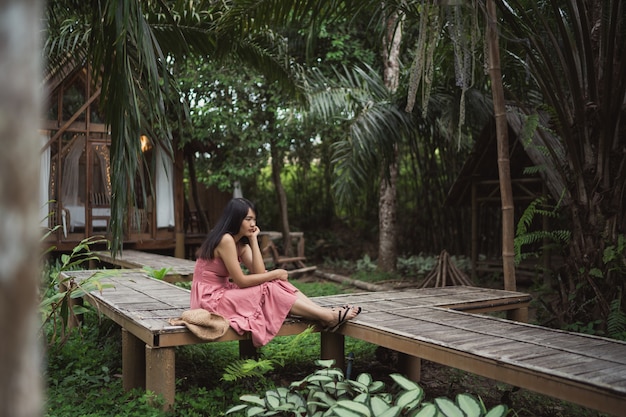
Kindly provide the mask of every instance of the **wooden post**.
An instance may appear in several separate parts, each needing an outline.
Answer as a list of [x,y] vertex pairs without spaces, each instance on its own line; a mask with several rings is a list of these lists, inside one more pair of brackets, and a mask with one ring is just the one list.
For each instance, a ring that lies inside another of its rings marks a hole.
[[240,358],[244,359],[253,358],[258,358],[258,351],[254,346],[251,339],[245,339],[239,341],[239,352]]
[[528,309],[529,308],[525,307],[524,308],[520,308],[509,310],[507,310],[507,319],[512,320],[527,323],[528,321]]
[[145,379],[146,375],[146,368],[145,345],[143,342],[123,327],[122,332],[122,375],[123,389],[126,391],[136,388],[146,388],[146,383]]
[[166,410],[172,409],[175,399],[175,347],[161,348],[154,348],[146,345],[145,353],[146,379],[146,390],[162,396],[164,402],[163,407]]
[[402,372],[411,380],[415,382],[419,382],[421,378],[421,358],[408,354],[398,352],[398,369]]
[[321,359],[334,359],[336,367],[343,369],[345,368],[345,351],[344,340],[346,338],[342,335],[337,333],[321,332]]
[[186,258],[185,243],[184,216],[184,158],[183,151],[178,146],[178,140],[176,140],[174,144],[174,199],[175,221],[175,257],[184,259]]

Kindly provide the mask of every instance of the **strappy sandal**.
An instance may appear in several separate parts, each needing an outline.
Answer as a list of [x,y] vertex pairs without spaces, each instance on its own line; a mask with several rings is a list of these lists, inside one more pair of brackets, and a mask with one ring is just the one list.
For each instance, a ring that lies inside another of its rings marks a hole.
[[[337,311],[338,317],[338,323],[333,326],[323,329],[323,330],[327,332],[331,332],[331,333],[336,331],[348,320],[347,317],[350,311],[355,308],[355,307],[351,306],[346,305],[341,307],[341,309]],[[361,307],[356,307],[357,313],[354,317],[361,313]]]

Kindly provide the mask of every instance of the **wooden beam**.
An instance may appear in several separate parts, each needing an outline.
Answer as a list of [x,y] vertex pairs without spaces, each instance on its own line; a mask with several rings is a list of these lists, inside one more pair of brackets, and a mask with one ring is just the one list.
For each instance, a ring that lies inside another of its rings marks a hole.
[[47,148],[52,143],[60,137],[66,130],[80,115],[82,113],[92,104],[95,99],[99,97],[101,92],[101,88],[98,88],[97,90],[77,112],[75,112],[72,116],[55,134],[46,144],[43,149]]

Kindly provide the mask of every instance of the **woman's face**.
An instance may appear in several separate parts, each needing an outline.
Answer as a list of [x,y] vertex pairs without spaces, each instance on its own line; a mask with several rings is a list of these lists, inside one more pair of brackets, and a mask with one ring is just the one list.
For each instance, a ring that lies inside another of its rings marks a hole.
[[249,236],[256,231],[256,216],[252,209],[249,208],[248,211],[247,216],[244,218],[240,227],[240,234],[243,236]]

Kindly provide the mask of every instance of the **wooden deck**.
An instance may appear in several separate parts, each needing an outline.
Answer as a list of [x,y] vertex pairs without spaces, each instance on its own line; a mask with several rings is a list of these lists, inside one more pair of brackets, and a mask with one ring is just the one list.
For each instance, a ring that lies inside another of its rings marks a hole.
[[[560,331],[478,314],[491,311],[507,311],[510,317],[524,320],[531,297],[522,293],[471,287],[445,287],[369,293],[348,294],[314,298],[319,303],[327,306],[349,304],[361,305],[363,311],[356,319],[343,326],[338,333],[322,333],[322,356],[336,359],[340,365],[344,361],[343,337],[350,336],[398,351],[412,368],[406,368],[413,378],[419,378],[419,359],[426,359],[611,414],[623,416],[626,409],[626,343],[598,337]],[[149,278],[140,270],[120,270],[118,276],[101,280],[116,286],[93,294],[96,306],[124,329],[123,367],[125,389],[143,386],[164,396],[166,403],[174,403],[174,347],[194,343],[204,343],[182,326],[170,326],[166,319],[178,316],[189,307],[189,292],[171,284]],[[298,320],[287,320],[278,335],[292,335],[300,332],[311,324]],[[220,341],[249,339],[230,330]],[[93,271],[71,272],[79,281],[91,275]]]
[[111,253],[107,251],[98,251],[94,253],[100,260],[103,263],[123,268],[134,269],[141,269],[146,267],[158,270],[165,268],[169,268],[170,270],[164,279],[168,282],[188,281],[192,281],[195,265],[195,261],[152,253],[144,251],[132,250],[125,250],[113,257]]

